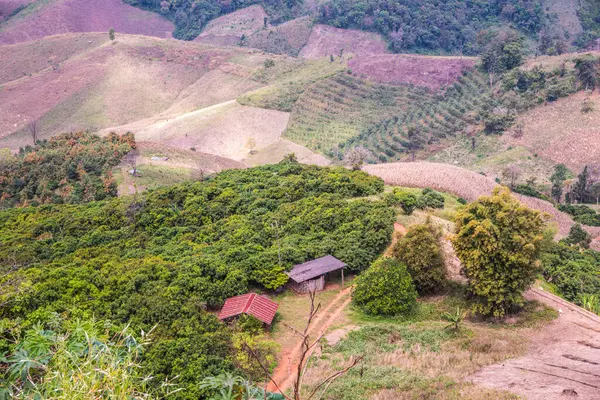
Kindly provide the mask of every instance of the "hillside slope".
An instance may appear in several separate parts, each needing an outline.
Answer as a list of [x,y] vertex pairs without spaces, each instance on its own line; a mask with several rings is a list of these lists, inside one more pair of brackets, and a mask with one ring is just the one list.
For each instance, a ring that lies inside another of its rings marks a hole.
[[[264,61],[265,57],[244,49],[220,49],[192,43],[125,35],[120,36],[115,45],[111,45],[106,34],[70,34],[45,39],[37,42],[0,46],[0,55],[18,55],[18,57],[0,57],[0,76],[3,88],[0,92],[0,145],[16,148],[27,143],[26,125],[32,121],[39,121],[41,137],[48,137],[67,130],[82,129],[94,130],[121,125],[160,114],[168,110],[170,114],[189,111],[236,98],[239,94],[262,85],[251,79],[252,71]],[[236,57],[248,65],[243,65],[229,61]]]
[[[9,44],[33,40],[62,33],[75,32],[107,32],[112,26],[119,33],[139,34],[148,36],[163,37],[168,37],[174,28],[172,23],[157,14],[141,10],[123,3],[122,0],[105,0],[101,1],[93,0],[37,0],[16,15],[0,25],[0,44]],[[26,3],[20,0],[19,3]]]

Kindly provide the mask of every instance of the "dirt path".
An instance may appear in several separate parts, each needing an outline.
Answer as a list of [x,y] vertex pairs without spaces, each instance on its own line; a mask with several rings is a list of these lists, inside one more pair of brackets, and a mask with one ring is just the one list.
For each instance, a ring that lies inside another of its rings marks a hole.
[[[327,307],[319,312],[309,328],[308,334],[313,341],[322,336],[341,314],[346,307],[350,304],[352,287],[349,287],[342,290],[331,302]],[[279,386],[282,391],[285,391],[293,385],[295,378],[294,373],[297,369],[302,349],[302,339],[299,337],[295,346],[290,350],[283,352],[281,359],[273,374],[273,379]],[[277,391],[276,387],[272,382],[268,385],[267,390],[272,391]],[[317,346],[315,346],[309,353],[307,358],[309,357]]]
[[600,317],[542,290],[534,288],[526,293],[526,299],[539,301],[559,311],[559,317],[544,329],[533,333],[531,339],[531,348],[525,356],[509,360],[502,363],[488,366],[467,379],[476,384],[493,388],[507,390],[531,400],[577,399],[594,400],[600,399]]
[[405,236],[408,231],[406,227],[399,223],[395,222],[394,225],[394,233],[392,237],[392,242],[385,252],[384,255],[390,257],[392,256],[393,250],[400,237],[401,236]]

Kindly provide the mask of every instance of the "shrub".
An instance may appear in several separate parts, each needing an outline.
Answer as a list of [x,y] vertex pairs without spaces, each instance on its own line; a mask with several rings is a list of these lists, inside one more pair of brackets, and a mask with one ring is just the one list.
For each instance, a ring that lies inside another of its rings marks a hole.
[[467,204],[467,200],[461,197],[457,199],[457,202],[462,205],[466,205]]
[[390,206],[400,206],[406,215],[411,215],[414,210],[417,206],[418,201],[418,197],[411,193],[409,193],[399,188],[394,188],[393,191],[384,195],[384,201]]
[[440,289],[443,285],[446,279],[446,273],[443,252],[441,246],[442,233],[440,229],[432,224],[430,220],[426,224],[416,225],[412,226],[404,237],[400,239],[394,248],[393,255],[401,262],[406,265],[408,270],[411,275],[419,294],[432,293]]
[[565,242],[572,245],[577,245],[587,249],[590,245],[592,239],[590,234],[582,228],[580,224],[574,224],[571,228],[569,234],[565,239]]
[[457,213],[456,222],[457,233],[453,239],[454,248],[465,269],[468,281],[468,288],[475,300],[474,311],[489,316],[501,317],[514,306],[523,304],[523,292],[534,282],[539,269],[538,259],[544,238],[543,233],[545,222],[540,212],[529,209],[512,196],[507,188],[496,188],[491,196],[482,197]]
[[593,101],[589,98],[586,98],[583,102],[582,104],[581,111],[584,114],[590,113],[594,111],[595,109],[595,105]]
[[440,209],[444,208],[445,200],[443,195],[431,189],[427,188],[422,191],[422,195],[418,197],[417,204],[417,208],[422,209],[432,208],[433,209]]
[[410,312],[416,304],[417,293],[411,277],[405,265],[396,260],[388,258],[384,258],[378,260],[368,269],[359,276],[356,280],[356,286],[352,295],[353,302],[368,314],[377,315],[396,315]]

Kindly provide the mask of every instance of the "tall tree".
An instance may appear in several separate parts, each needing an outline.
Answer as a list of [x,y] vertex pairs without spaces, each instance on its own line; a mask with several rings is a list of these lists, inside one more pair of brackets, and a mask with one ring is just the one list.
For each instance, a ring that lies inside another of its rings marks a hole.
[[573,188],[572,195],[572,200],[577,202],[582,203],[586,202],[590,196],[589,186],[589,177],[588,166],[585,166],[582,172],[578,175],[578,179]]
[[587,90],[589,89],[594,90],[598,83],[600,79],[599,66],[600,68],[600,59],[596,57],[589,55],[580,57],[575,60],[575,65],[577,72],[577,76],[583,87]]
[[452,241],[458,257],[464,266],[468,282],[468,288],[475,301],[473,311],[487,316],[502,317],[514,306],[523,304],[523,293],[534,282],[539,271],[539,257],[544,239],[545,218],[540,212],[529,209],[512,196],[507,188],[496,188],[492,196],[482,197],[465,207],[456,217],[456,234]]
[[423,132],[417,127],[413,125],[408,127],[407,137],[408,139],[407,147],[412,154],[413,162],[416,157],[416,151],[424,148],[427,143],[428,138],[426,136],[424,132]]
[[552,184],[551,195],[555,201],[560,203],[561,199],[562,199],[564,183],[567,177],[567,167],[563,164],[557,164],[555,168],[554,172],[550,178]]

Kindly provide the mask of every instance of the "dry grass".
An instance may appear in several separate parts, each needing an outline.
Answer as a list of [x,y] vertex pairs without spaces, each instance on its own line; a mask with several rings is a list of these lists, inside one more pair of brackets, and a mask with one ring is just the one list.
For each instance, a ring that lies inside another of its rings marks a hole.
[[174,28],[173,24],[169,21],[155,13],[142,10],[126,4],[120,0],[58,0],[56,1],[39,1],[22,12],[16,17],[9,20],[2,28],[0,32],[0,44],[5,44],[23,42],[61,33],[76,32],[107,32],[113,26],[118,33],[138,34],[165,38]]
[[[523,125],[523,136],[519,138],[506,134],[502,139],[512,146],[523,146],[543,158],[551,160],[556,163],[562,163],[577,172],[590,163],[597,163],[600,158],[600,94],[594,93],[590,95],[584,92],[580,92],[544,106],[536,107],[523,115],[518,119]],[[590,113],[584,114],[580,111],[585,98],[589,98],[596,104],[596,109]]]
[[[480,174],[462,168],[444,164],[425,162],[416,162],[412,163],[396,163],[368,165],[363,169],[369,173],[380,177],[389,185],[422,188],[429,187],[444,192],[451,193],[470,201],[476,200],[480,196],[489,195],[497,185],[494,181]],[[542,200],[515,194],[521,201],[530,207],[549,214],[558,227],[560,237],[566,236],[574,222],[568,214],[559,211],[550,203]],[[585,227],[595,237],[600,236],[600,227]]]
[[465,71],[473,68],[477,60],[476,58],[462,57],[434,57],[391,54],[377,54],[371,55],[354,57],[349,62],[349,67],[354,75],[371,79],[377,82],[391,84],[412,84],[416,86],[423,86],[435,90],[453,83],[458,78],[463,75]]
[[210,21],[195,40],[202,43],[233,46],[238,45],[242,36],[250,36],[255,32],[263,28],[264,23],[264,19],[267,15],[263,8],[259,5],[254,5],[219,17]]
[[363,55],[370,55],[387,53],[387,45],[384,39],[380,35],[363,31],[337,28],[325,25],[315,25],[312,31],[305,47],[300,51],[299,56],[305,58],[315,58],[328,57],[333,54],[338,61],[341,50],[344,54]]
[[[158,115],[174,115],[236,98],[243,92],[263,86],[253,78],[253,73],[260,68],[267,57],[254,50],[216,48],[196,43],[173,41],[137,36],[119,35],[116,45],[110,45],[105,34],[70,34],[29,43],[0,47],[0,54],[17,54],[16,61],[12,56],[0,57],[0,68],[3,72],[3,80],[12,80],[0,87],[0,137],[14,136],[2,141],[1,145],[17,149],[29,140],[24,128],[29,120],[40,120],[43,139],[65,131],[81,129],[94,131],[113,126],[119,126]],[[55,68],[44,68],[53,53]]]
[[333,347],[325,346],[322,356],[312,362],[305,376],[305,382],[310,386],[348,362],[350,357],[365,354],[364,364],[337,380],[324,398],[337,400],[380,399],[513,399],[517,397],[507,392],[477,388],[464,381],[467,377],[485,366],[495,364],[527,353],[531,340],[540,328],[556,317],[556,313],[535,303],[516,318],[515,325],[498,325],[479,322],[465,322],[460,334],[453,334],[444,330],[445,323],[439,321],[440,312],[453,308],[462,299],[451,296],[422,299],[420,311],[406,320],[367,317],[355,311],[350,314],[349,325],[360,325],[362,329],[349,334],[348,338]]
[[310,15],[292,20],[277,26],[259,30],[247,39],[244,43],[245,46],[256,48],[272,53],[281,54],[287,54],[291,56],[296,57],[307,43],[312,30],[313,23]]

